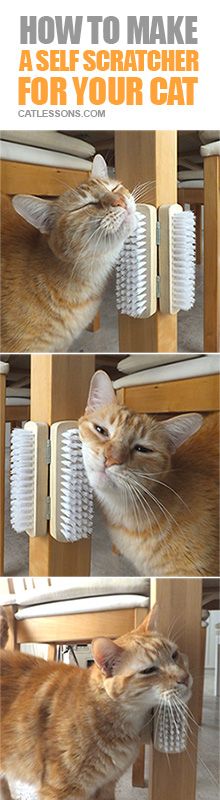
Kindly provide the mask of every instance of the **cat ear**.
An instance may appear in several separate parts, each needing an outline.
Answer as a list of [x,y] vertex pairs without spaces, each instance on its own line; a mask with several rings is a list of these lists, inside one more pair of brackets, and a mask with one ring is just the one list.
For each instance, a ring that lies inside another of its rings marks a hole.
[[91,175],[92,178],[96,178],[105,180],[108,179],[108,169],[105,160],[101,154],[97,154],[94,158],[93,161]]
[[103,370],[98,370],[93,376],[90,385],[89,394],[86,409],[88,411],[92,411],[102,406],[108,405],[116,402],[116,398],[112,383],[108,375]]
[[199,430],[203,422],[203,418],[201,414],[197,413],[188,413],[190,414],[185,414],[166,420],[165,420],[158,424],[167,432],[170,446],[171,452],[175,452],[183,443],[197,431]]
[[17,213],[25,219],[29,223],[36,228],[40,230],[41,233],[48,233],[51,227],[53,216],[54,205],[53,201],[41,200],[43,199],[30,195],[15,195],[12,200],[12,204]]
[[159,607],[159,603],[155,603],[151,610],[149,612],[146,619],[146,630],[149,631],[154,631],[158,630]]
[[92,652],[96,665],[105,673],[106,677],[110,677],[117,673],[117,669],[120,665],[124,655],[124,651],[123,648],[119,647],[115,642],[108,638],[102,637],[95,639],[92,643]]
[[147,615],[139,626],[134,630],[138,631],[143,634],[149,631],[154,631],[158,630],[158,626],[159,606],[157,602],[148,613]]

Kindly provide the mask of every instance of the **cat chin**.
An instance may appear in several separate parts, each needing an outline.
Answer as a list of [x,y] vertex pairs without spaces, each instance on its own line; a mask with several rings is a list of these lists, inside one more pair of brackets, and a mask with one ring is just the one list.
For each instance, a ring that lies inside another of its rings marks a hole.
[[88,463],[88,459],[85,447],[83,447],[83,452],[84,464],[88,479],[89,483],[94,490],[97,491],[99,490],[102,494],[110,484],[109,476],[106,471],[102,467],[94,466]]

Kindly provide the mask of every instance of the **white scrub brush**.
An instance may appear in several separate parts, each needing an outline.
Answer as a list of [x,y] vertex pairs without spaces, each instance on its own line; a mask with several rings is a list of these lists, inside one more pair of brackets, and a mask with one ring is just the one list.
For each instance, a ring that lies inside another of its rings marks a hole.
[[30,536],[42,536],[46,534],[47,530],[47,499],[48,469],[46,455],[46,447],[48,436],[48,425],[43,423],[27,422],[23,429],[15,428],[12,433],[11,440],[11,469],[10,482],[11,488],[10,497],[11,525],[17,533],[27,531]]
[[[159,308],[161,312],[174,314],[181,310],[188,310],[193,307],[195,300],[195,273],[196,267],[195,246],[196,242],[195,229],[195,217],[193,211],[184,211],[180,205],[161,206],[159,210],[159,219],[157,223],[157,210],[151,205],[142,204],[137,206],[136,217],[136,227],[133,233],[125,242],[116,265],[116,304],[120,313],[133,317],[150,317],[157,309],[157,300],[159,300]],[[159,265],[159,274],[157,278],[157,260]]]
[[82,456],[82,447],[76,422],[67,421],[53,424],[51,430],[51,487],[50,491],[51,501],[51,516],[50,531],[52,536],[59,540],[75,541],[86,537],[92,533],[93,527],[93,494],[87,478]]
[[159,263],[160,285],[160,309],[162,313],[169,313],[174,314],[181,310],[187,311],[193,307],[195,300],[196,245],[195,220],[195,214],[190,210],[185,212],[179,204],[169,206],[161,206],[159,210],[160,234]]
[[156,246],[156,209],[151,205],[138,204],[136,214],[136,226],[133,232],[125,242],[116,265],[116,302],[117,308],[122,314],[126,314],[132,317],[148,317],[155,313],[157,305],[156,292],[157,259]]
[[93,525],[93,494],[86,475],[82,455],[82,448],[76,420],[52,424],[50,431],[50,441],[48,437],[48,426],[43,423],[27,422],[23,429],[15,429],[11,436],[11,525],[17,533],[25,531],[31,536],[39,536],[46,535],[49,521],[50,534],[58,540],[72,542],[86,537],[92,533]]
[[187,721],[186,714],[183,709],[180,709],[175,705],[164,703],[162,706],[155,710],[153,721],[153,740],[155,749],[156,749],[164,753],[180,753],[186,750],[187,742]]

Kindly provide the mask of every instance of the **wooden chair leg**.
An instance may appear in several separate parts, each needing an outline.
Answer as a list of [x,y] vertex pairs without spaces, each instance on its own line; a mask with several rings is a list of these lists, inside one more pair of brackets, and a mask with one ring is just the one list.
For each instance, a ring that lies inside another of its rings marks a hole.
[[97,332],[100,328],[100,315],[101,314],[97,313],[93,320],[88,326],[87,330],[93,333]]
[[220,348],[219,316],[220,302],[220,282],[219,278],[220,266],[220,157],[216,156],[209,156],[204,159],[204,350],[208,352],[218,352]]
[[133,765],[132,772],[132,786],[143,788],[144,788],[146,784],[145,783],[144,771],[145,765],[145,745],[143,744],[140,748],[139,754],[136,760]]
[[[182,651],[188,655],[190,668],[194,681],[192,695],[189,705],[190,710],[198,724],[199,717],[200,687],[197,678],[201,664],[201,620],[202,598],[202,580],[198,578],[191,580],[187,578],[173,580],[159,579],[151,579],[151,603],[158,602],[160,611],[160,627],[164,634],[169,634],[170,625],[174,624],[172,636]],[[178,795],[178,800],[195,800],[196,791],[197,750],[198,730],[197,725],[192,723],[190,735],[187,744],[187,750],[179,754],[170,754],[170,767],[169,767],[166,754],[156,751],[152,744],[150,748],[150,767],[148,800],[176,800]],[[177,631],[181,631],[180,635],[175,635],[175,626]]]
[[[115,136],[116,173],[118,177],[129,190],[133,190],[135,186],[146,181],[150,183],[146,190],[146,195],[141,198],[141,202],[151,203],[158,207],[163,204],[176,202],[177,194],[177,136],[175,131],[160,131],[116,131]],[[177,315],[163,314],[158,310],[154,315],[147,319],[133,319],[125,315],[119,315],[119,339],[121,352],[177,352]]]
[[[95,360],[93,355],[65,355],[32,355],[31,360],[31,419],[38,422],[43,421],[50,425],[54,422],[59,420],[78,419],[84,410],[88,394],[89,385],[95,366]],[[48,532],[48,536],[29,538],[29,567],[30,575],[37,576],[49,576],[90,575],[91,542],[90,538],[71,543],[56,541]]]
[[17,643],[16,626],[16,622],[15,617],[16,607],[14,606],[5,606],[5,611],[7,616],[9,628],[9,635],[7,644],[5,649],[11,650],[13,651],[18,649],[19,651],[20,647],[21,646]]
[[48,646],[48,660],[53,661],[57,660],[56,659],[56,644],[52,643],[51,642]]

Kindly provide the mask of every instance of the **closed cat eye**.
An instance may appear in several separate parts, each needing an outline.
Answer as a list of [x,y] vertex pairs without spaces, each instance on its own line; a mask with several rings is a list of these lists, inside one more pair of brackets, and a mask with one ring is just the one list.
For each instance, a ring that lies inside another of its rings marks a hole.
[[90,205],[97,205],[98,203],[98,201],[96,200],[92,200],[87,202],[79,206],[72,209],[72,213],[74,213],[78,211],[81,211],[86,207]]
[[136,452],[145,453],[152,453],[153,451],[153,449],[148,447],[143,446],[143,445],[138,444],[136,445],[135,445],[134,449]]
[[176,661],[178,657],[178,650],[175,650],[172,654],[172,660]]
[[108,430],[103,427],[99,425],[94,424],[94,427],[97,432],[101,435],[105,436],[106,437],[110,436],[109,435]]
[[156,673],[158,668],[156,666],[152,666],[152,667],[147,668],[143,670],[141,670],[141,674],[146,674],[146,675],[155,673],[155,671]]

